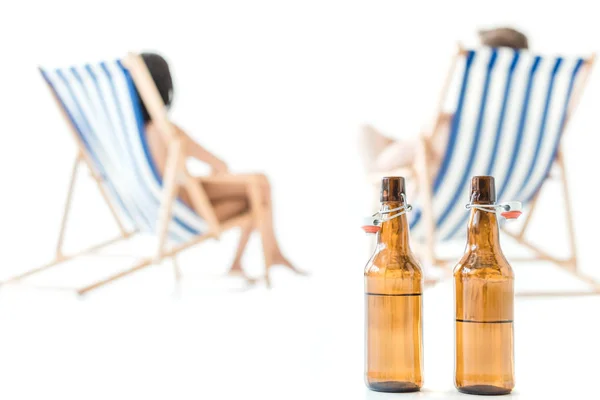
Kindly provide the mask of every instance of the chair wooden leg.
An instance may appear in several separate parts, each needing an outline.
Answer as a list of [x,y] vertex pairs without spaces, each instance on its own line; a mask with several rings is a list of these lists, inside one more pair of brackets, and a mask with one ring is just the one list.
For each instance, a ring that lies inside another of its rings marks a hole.
[[[558,292],[560,296],[573,295],[600,294],[600,283],[593,278],[582,273],[573,267],[573,258],[561,259],[550,255],[517,234],[504,230],[506,234],[514,239],[522,245],[536,254],[538,259],[554,263],[566,271],[572,274],[579,280],[589,285],[593,292],[584,291],[568,292]],[[536,292],[518,293],[519,296],[539,296],[557,295],[556,293]]]
[[577,253],[575,232],[574,225],[574,221],[572,213],[572,206],[568,183],[566,168],[562,151],[557,152],[557,160],[556,160],[561,171],[561,181],[563,188],[563,193],[565,204],[566,220],[567,224],[569,245],[572,263],[572,267],[575,271],[577,268]]
[[[66,232],[66,228],[71,209],[72,201],[80,165],[82,161],[82,156],[80,152],[76,158],[73,164],[67,195],[67,197],[63,212],[55,253],[56,255],[54,260],[48,263],[9,278],[1,283],[15,283],[25,278],[48,269],[61,263],[72,259],[98,250],[120,241],[128,238],[132,236],[134,232],[127,232],[122,225],[116,213],[112,207],[108,197],[104,197],[120,229],[121,233],[118,237],[109,240],[92,246],[88,248],[69,255],[64,255],[62,248]],[[101,193],[105,194],[102,187],[99,185]]]
[[561,259],[553,256],[536,246],[524,238],[522,238],[518,235],[503,228],[503,232],[515,240],[520,244],[536,254],[538,258],[547,261],[563,266],[569,263],[571,261],[568,259]]
[[177,182],[178,174],[182,166],[183,158],[180,141],[176,140],[170,145],[167,157],[167,163],[163,179],[163,189],[161,197],[161,203],[159,211],[159,216],[157,226],[157,236],[158,240],[156,258],[156,262],[162,259],[168,235],[168,228],[171,221],[173,204],[177,195],[179,187],[179,183]]
[[13,283],[32,275],[64,262],[68,261],[80,256],[88,254],[101,249],[110,245],[129,238],[133,235],[133,233],[129,233],[124,236],[120,235],[117,237],[104,242],[102,242],[93,246],[73,254],[67,255],[68,256],[63,255],[59,258],[57,258],[51,262],[42,266],[35,268],[20,274],[12,277],[1,283]]
[[[155,257],[145,258],[140,260],[130,268],[103,279],[94,283],[77,290],[77,293],[81,295],[85,294],[93,290],[150,266],[156,264],[157,261]],[[209,234],[205,235],[200,235],[185,243],[174,246],[168,250],[164,250],[162,254],[162,258],[174,256],[183,251],[192,247],[197,244],[214,236],[214,234]],[[246,214],[235,218],[233,218],[222,225],[223,229],[226,230],[234,226],[238,226],[242,224],[241,220],[247,218]]]
[[150,266],[155,264],[155,258],[146,258],[141,260],[129,269],[118,273],[106,278],[84,287],[80,288],[76,290],[77,294],[82,295],[86,294],[90,291],[105,285],[109,283],[133,273]]
[[518,293],[519,296],[566,296],[581,295],[600,294],[600,283],[595,279],[577,270],[576,243],[572,208],[563,153],[559,150],[556,161],[561,173],[561,181],[565,205],[568,239],[570,252],[570,256],[564,260],[553,256],[536,246],[524,237],[528,225],[533,211],[540,195],[541,190],[536,194],[533,200],[530,212],[521,231],[517,233],[513,233],[503,229],[506,234],[528,249],[535,253],[537,258],[533,261],[548,261],[553,263],[572,274],[579,280],[589,285],[592,291],[548,292],[536,292]]
[[173,266],[175,278],[176,283],[179,283],[181,279],[181,270],[179,266],[179,265],[176,254],[171,257],[171,259]]
[[71,176],[68,191],[66,202],[64,208],[59,234],[58,241],[56,247],[56,260],[60,260],[63,256],[62,251],[62,247],[66,230],[66,226],[70,212],[73,194],[79,167],[82,158],[78,155],[73,164]]
[[[70,209],[78,172],[80,164],[86,160],[84,156],[80,151],[75,160],[72,169],[67,198],[63,214],[56,251],[57,259],[59,259],[62,253],[62,246],[66,230],[66,225]],[[102,179],[99,178],[92,168],[88,165],[89,169],[108,208],[115,221],[123,238],[131,234],[127,232],[127,231],[120,219],[120,218],[102,183]]]
[[432,186],[431,177],[429,169],[429,156],[428,145],[426,139],[422,138],[419,144],[419,151],[417,157],[417,161],[419,164],[417,171],[421,197],[423,206],[423,211],[422,216],[425,229],[426,242],[424,248],[424,261],[433,266],[436,262],[435,247],[435,222],[433,210],[432,196]]

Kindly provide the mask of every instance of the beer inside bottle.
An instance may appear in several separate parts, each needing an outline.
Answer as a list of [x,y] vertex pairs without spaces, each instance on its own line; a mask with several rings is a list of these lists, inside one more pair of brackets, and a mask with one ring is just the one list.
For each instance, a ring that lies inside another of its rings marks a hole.
[[[496,214],[472,207],[468,227],[468,239],[465,253],[454,270],[456,319],[455,328],[455,385],[460,392],[481,395],[497,395],[510,393],[514,387],[514,352],[513,327],[514,275],[500,248],[498,223]],[[496,200],[494,178],[489,176],[477,176],[472,178],[470,204],[494,204]]]
[[[422,305],[423,278],[421,269],[409,246],[409,228],[406,214],[393,218],[397,212],[386,214],[386,219],[392,218],[382,224],[377,237],[377,247],[365,270],[365,292],[366,306],[365,327],[366,331],[365,340],[365,383],[371,390],[387,392],[412,392],[420,390],[423,384]],[[404,177],[389,177],[382,180],[381,199],[382,209],[392,210],[405,204],[405,190]]]

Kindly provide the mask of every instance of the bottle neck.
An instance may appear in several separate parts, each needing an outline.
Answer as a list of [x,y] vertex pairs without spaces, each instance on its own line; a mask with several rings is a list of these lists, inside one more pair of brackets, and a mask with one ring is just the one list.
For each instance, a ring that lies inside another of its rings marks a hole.
[[[378,235],[378,248],[381,249],[386,248],[403,252],[409,252],[409,227],[406,213],[381,224],[381,229]],[[382,210],[387,209],[394,209],[407,204],[403,202],[382,202]],[[397,215],[397,212],[393,212],[385,215],[384,219],[388,219]]]
[[487,212],[474,208],[472,208],[468,226],[467,251],[483,250],[487,250],[491,251],[495,250],[500,251],[499,232],[497,217],[495,212]]

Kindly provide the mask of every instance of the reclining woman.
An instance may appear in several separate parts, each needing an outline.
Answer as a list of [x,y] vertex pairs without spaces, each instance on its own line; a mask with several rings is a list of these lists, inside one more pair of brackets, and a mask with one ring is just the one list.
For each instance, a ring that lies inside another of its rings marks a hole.
[[[274,233],[270,182],[264,174],[231,174],[225,162],[207,150],[195,141],[177,125],[172,125],[182,139],[189,156],[205,163],[211,167],[213,175],[230,179],[211,179],[211,176],[203,177],[197,177],[197,182],[205,191],[213,207],[217,219],[222,222],[248,211],[251,206],[249,194],[253,189],[260,194],[263,210],[260,230],[267,270],[273,265],[284,265],[296,272],[300,272],[286,259],[282,253]],[[167,109],[171,106],[173,98],[173,85],[169,65],[163,57],[154,53],[143,53],[141,56],[149,71]],[[145,133],[151,156],[160,174],[164,176],[167,160],[168,148],[163,136],[154,122],[140,99],[145,127]],[[237,252],[229,272],[244,275],[241,265],[241,259],[252,229],[246,229],[241,236]],[[180,193],[180,199],[189,206],[193,208],[189,193],[184,188]]]
[[[414,164],[417,151],[417,139],[395,140],[385,135],[370,125],[365,125],[360,135],[360,146],[365,167],[368,173],[388,173],[397,169],[409,168]],[[515,49],[528,49],[528,39],[524,34],[511,28],[505,27],[487,30],[482,30],[478,32],[481,45],[492,47],[507,47]],[[430,149],[432,154],[431,163],[428,167],[431,174],[436,173],[446,148],[448,136],[453,115],[442,113],[435,122],[430,141],[432,148]]]

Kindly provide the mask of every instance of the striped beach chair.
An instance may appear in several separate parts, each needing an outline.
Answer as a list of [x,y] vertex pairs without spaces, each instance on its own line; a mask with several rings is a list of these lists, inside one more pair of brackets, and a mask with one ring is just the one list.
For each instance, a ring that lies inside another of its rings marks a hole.
[[[246,240],[259,215],[261,200],[251,196],[251,210],[224,222],[219,222],[204,191],[187,170],[185,163],[186,154],[183,142],[169,121],[161,98],[141,57],[131,54],[124,59],[59,69],[41,69],[42,74],[67,120],[78,148],[78,153],[74,164],[56,252],[56,259],[50,263],[11,278],[6,282],[14,282],[58,264],[139,234],[156,235],[157,243],[154,255],[140,260],[129,269],[76,290],[82,294],[165,259],[172,259],[177,277],[179,277],[175,256],[180,252],[208,238],[217,237],[225,230],[235,227],[242,227],[242,240]],[[78,169],[82,163],[90,170],[120,230],[118,237],[71,255],[63,255],[62,246]],[[152,119],[169,142],[167,164],[164,176],[160,176],[149,153],[139,101],[140,96]],[[177,198],[179,187],[185,187],[193,203],[191,208]]]
[[[534,259],[554,262],[592,285],[594,291],[600,292],[600,285],[577,270],[576,244],[561,139],[566,126],[577,104],[592,66],[594,57],[587,58],[537,55],[527,51],[519,51],[507,48],[481,48],[474,50],[459,49],[445,83],[439,105],[438,119],[443,115],[452,114],[447,145],[438,172],[429,171],[431,155],[431,134],[421,136],[420,154],[413,170],[418,176],[419,196],[411,222],[412,235],[423,242],[423,258],[435,266],[447,262],[436,254],[436,243],[466,236],[467,213],[464,207],[471,177],[475,175],[493,175],[496,180],[498,201],[521,200],[528,211],[524,224],[519,232],[503,231],[535,254]],[[544,184],[554,166],[559,170],[566,209],[570,254],[567,258],[559,258],[541,249],[524,236]]]

